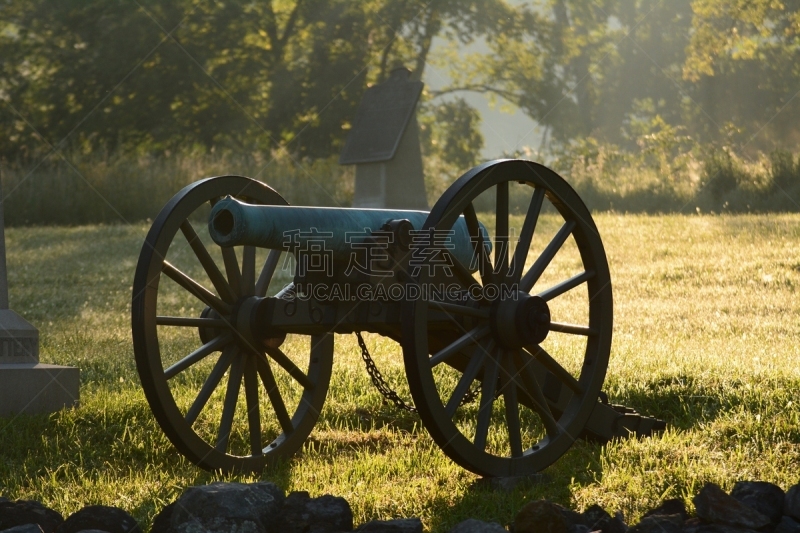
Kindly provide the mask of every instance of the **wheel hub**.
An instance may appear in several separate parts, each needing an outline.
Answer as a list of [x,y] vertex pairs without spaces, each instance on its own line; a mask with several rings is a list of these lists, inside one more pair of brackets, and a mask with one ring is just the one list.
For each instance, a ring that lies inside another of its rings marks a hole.
[[237,341],[242,349],[247,352],[260,351],[265,348],[279,348],[286,339],[286,333],[268,328],[266,324],[259,323],[259,307],[264,299],[252,296],[242,298],[234,308],[233,313],[237,335]]
[[[202,326],[198,328],[199,337],[204,345],[210,342],[215,338],[222,334],[223,329],[215,327]],[[200,317],[202,318],[217,319],[221,319],[222,317],[219,313],[210,307],[206,306],[202,311]]]
[[532,296],[518,290],[510,299],[495,302],[492,308],[490,321],[497,343],[506,348],[515,349],[531,345],[539,344],[545,340],[548,334],[551,315],[547,302],[538,296]]

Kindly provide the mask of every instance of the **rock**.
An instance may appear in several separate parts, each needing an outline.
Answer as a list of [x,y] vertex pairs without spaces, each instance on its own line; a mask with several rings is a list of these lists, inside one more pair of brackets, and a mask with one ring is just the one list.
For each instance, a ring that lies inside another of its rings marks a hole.
[[784,504],[784,514],[796,520],[800,520],[800,483],[791,487],[786,493]]
[[693,499],[698,517],[714,524],[731,526],[746,529],[761,529],[771,524],[769,518],[725,493],[720,487],[712,483],[707,483]]
[[781,520],[783,513],[785,494],[781,488],[771,483],[756,481],[745,481],[736,483],[731,491],[730,496],[762,514],[768,517],[773,525],[777,525]]
[[800,533],[800,522],[796,521],[788,516],[784,515],[773,533]]
[[612,516],[601,507],[595,504],[586,509],[582,515],[584,524],[589,527],[590,531],[601,531],[604,533],[625,533],[628,529],[621,516]]
[[351,509],[348,502],[344,498],[327,495],[316,498],[310,498],[308,492],[292,492],[285,500],[282,511],[280,531],[284,533],[307,533],[314,532],[323,533],[327,532],[352,531],[353,527],[353,518]]
[[699,520],[691,525],[689,525],[689,521],[684,524],[683,533],[759,533],[756,531],[751,529],[739,528],[733,526],[721,524],[716,524],[705,522]]
[[8,501],[0,503],[0,531],[21,525],[38,524],[44,533],[51,533],[55,530],[57,526],[63,522],[63,518],[61,514],[55,511],[45,507],[40,503],[35,501],[19,500],[15,502]]
[[422,521],[418,518],[410,518],[406,519],[399,519],[383,521],[378,520],[367,522],[354,531],[357,533],[422,533]]
[[643,518],[656,515],[680,515],[683,521],[688,520],[689,516],[684,501],[680,499],[669,499],[664,501],[661,505],[647,512],[643,516]]
[[190,487],[181,495],[171,513],[170,524],[174,533],[228,533],[234,531],[238,533],[279,533],[279,517],[285,499],[283,491],[272,483],[264,482],[249,484],[217,482],[206,486]]
[[569,526],[568,532],[571,533],[591,533],[591,531],[589,527],[584,524],[574,524],[576,525]]
[[566,523],[568,528],[571,533],[581,533],[583,528],[589,528],[584,522],[584,518],[582,514],[557,504],[553,503],[553,504],[561,513]]
[[16,526],[0,531],[0,533],[42,533],[43,531],[39,524],[25,524]]
[[155,517],[151,528],[150,533],[172,533],[171,518],[176,502],[172,502],[163,508]]
[[450,530],[449,533],[507,533],[507,530],[499,524],[495,522],[485,522],[474,519],[468,519],[459,523]]
[[55,533],[76,533],[86,530],[99,530],[111,533],[141,533],[141,529],[135,519],[124,510],[114,507],[98,505],[87,506],[71,515],[55,529]]
[[518,533],[569,533],[569,526],[561,510],[562,507],[546,500],[537,500],[526,504],[517,514],[514,520],[513,532]]
[[0,497],[0,503],[9,502],[10,500],[8,498],[4,497]]
[[681,533],[685,519],[679,514],[665,515],[667,514],[654,514],[643,518],[639,523],[629,528],[627,533]]

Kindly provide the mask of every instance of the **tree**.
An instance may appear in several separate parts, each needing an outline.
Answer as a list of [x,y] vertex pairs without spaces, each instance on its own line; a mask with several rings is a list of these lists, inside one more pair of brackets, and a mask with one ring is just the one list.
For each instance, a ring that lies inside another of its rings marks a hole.
[[630,123],[648,120],[657,114],[679,122],[682,113],[681,102],[680,72],[691,19],[689,0],[674,1],[660,0],[546,0],[526,10],[504,28],[487,39],[490,51],[467,58],[458,70],[462,75],[447,91],[472,90],[496,95],[510,101],[546,128],[551,140],[557,144],[581,137],[594,136],[605,141],[633,146]]
[[502,0],[433,0],[369,0],[363,3],[345,0],[274,0],[256,3],[206,2],[195,0],[112,2],[98,0],[18,0],[1,6],[0,52],[6,60],[2,66],[0,125],[11,134],[0,136],[0,158],[48,152],[52,147],[89,150],[121,148],[159,152],[187,147],[258,150],[286,149],[299,157],[327,157],[338,151],[361,96],[369,84],[382,80],[397,62],[413,66],[415,77],[421,77],[434,38],[441,34],[466,42],[492,29],[497,20],[513,12]]
[[800,106],[796,97],[800,88],[800,3],[796,0],[693,0],[693,9],[692,36],[682,76],[693,85],[693,93],[699,102],[703,112],[694,117],[712,139],[721,140],[726,125],[744,130],[743,142],[747,148],[795,147],[800,139],[800,124],[797,119]]
[[159,151],[187,146],[273,149],[281,145],[300,155],[327,155],[340,140],[342,122],[352,114],[366,83],[364,68],[371,52],[368,44],[351,37],[366,34],[369,22],[353,2],[304,0],[245,4],[175,0],[171,2],[140,3],[64,0],[40,0],[28,3],[16,2],[3,7],[6,26],[0,34],[0,50],[10,61],[4,62],[0,96],[5,102],[0,122],[15,134],[0,137],[0,156],[13,157],[21,151],[39,151],[48,144],[111,150],[124,146]]

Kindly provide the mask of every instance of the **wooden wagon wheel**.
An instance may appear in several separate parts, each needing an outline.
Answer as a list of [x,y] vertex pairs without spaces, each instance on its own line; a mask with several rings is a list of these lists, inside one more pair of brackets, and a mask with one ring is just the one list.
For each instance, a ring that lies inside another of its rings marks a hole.
[[256,205],[288,205],[276,191],[257,181],[237,176],[207,178],[185,187],[168,202],[153,223],[141,251],[133,283],[132,323],[135,358],[145,395],[160,426],[177,449],[194,463],[206,469],[224,471],[258,471],[274,459],[290,457],[303,444],[316,422],[326,396],[332,368],[333,335],[278,336],[257,347],[247,334],[248,324],[237,324],[236,316],[249,297],[265,295],[279,262],[280,252],[256,250],[253,246],[220,248],[208,239],[206,226],[211,205],[227,194]]
[[[403,351],[410,390],[424,424],[434,440],[457,464],[486,477],[527,475],[542,470],[566,452],[580,434],[598,399],[608,364],[612,330],[612,293],[607,261],[599,233],[587,208],[572,188],[552,170],[533,162],[517,161],[493,161],[473,169],[456,181],[436,203],[423,228],[426,235],[447,233],[459,216],[464,214],[475,245],[479,278],[471,278],[467,268],[450,255],[447,263],[431,264],[443,254],[422,253],[421,269],[413,282],[423,285],[436,281],[428,267],[449,268],[462,287],[475,283],[464,302],[439,304],[429,297],[407,303],[407,319],[403,324]],[[509,212],[512,200],[521,198],[520,189],[527,191],[527,201],[516,220],[517,232],[511,232]],[[481,386],[480,404],[459,405],[476,380]],[[485,249],[477,219],[488,228],[494,227],[491,253]],[[481,203],[494,206],[489,216],[475,214]],[[441,328],[442,315],[451,319],[449,328]]]

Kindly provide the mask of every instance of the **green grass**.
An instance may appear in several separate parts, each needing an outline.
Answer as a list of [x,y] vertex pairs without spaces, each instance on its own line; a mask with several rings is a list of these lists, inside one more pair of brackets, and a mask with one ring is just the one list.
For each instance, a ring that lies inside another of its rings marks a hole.
[[[45,416],[0,419],[0,494],[10,498],[37,499],[66,515],[88,504],[117,505],[132,513],[147,529],[156,513],[189,486],[219,480],[272,480],[286,490],[307,490],[314,496],[330,493],[349,499],[357,523],[377,518],[420,516],[428,529],[441,532],[468,516],[507,524],[526,501],[545,497],[580,510],[593,503],[624,512],[630,523],[664,498],[679,497],[689,501],[706,480],[730,489],[737,480],[756,479],[774,482],[786,489],[797,481],[797,465],[800,460],[800,323],[800,215],[684,216],[628,216],[602,214],[595,217],[609,257],[615,297],[615,335],[605,388],[612,400],[666,420],[670,428],[658,438],[619,440],[604,446],[580,442],[546,472],[548,483],[503,494],[475,484],[477,477],[453,464],[433,443],[416,418],[384,405],[364,372],[354,336],[337,336],[331,389],[321,418],[301,454],[257,476],[222,477],[201,471],[180,457],[155,423],[139,384],[132,351],[129,317],[131,283],[139,251],[147,229],[144,225],[20,228],[6,230],[11,307],[40,329],[42,361],[81,367],[81,407]],[[399,347],[385,338],[366,336],[380,369],[403,394],[408,395]]]

